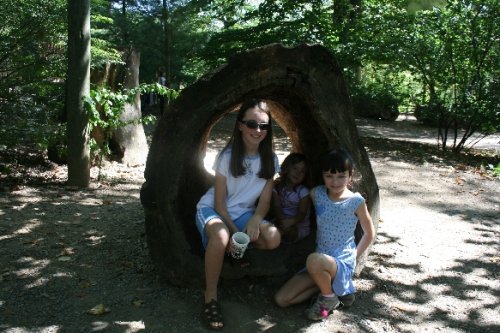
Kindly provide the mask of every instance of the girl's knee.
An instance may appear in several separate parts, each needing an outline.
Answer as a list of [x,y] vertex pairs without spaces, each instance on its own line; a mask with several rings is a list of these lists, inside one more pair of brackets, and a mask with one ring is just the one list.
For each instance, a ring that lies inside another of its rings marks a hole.
[[322,255],[319,253],[315,252],[310,254],[309,254],[306,260],[306,265],[313,265],[318,263],[322,261]]
[[265,239],[266,247],[269,251],[270,250],[278,248],[281,242],[281,236],[279,232],[275,233],[277,234],[270,235],[272,236]]
[[324,254],[318,253],[314,252],[316,253],[311,253],[307,258],[306,262],[306,266],[309,271],[314,271],[314,270],[323,268],[327,262],[327,261]]
[[272,234],[272,236],[268,239],[267,244],[268,242],[268,248],[271,249],[273,249],[278,248],[281,242],[281,235],[277,230],[277,232]]
[[259,238],[261,242],[263,249],[271,250],[276,248],[280,246],[281,240],[281,235],[279,231],[275,226],[267,228],[261,230],[261,234]]
[[214,226],[212,231],[211,229],[210,232],[207,232],[208,240],[208,244],[215,245],[213,246],[217,245],[225,247],[229,242],[230,235],[228,230],[225,228],[219,228]]
[[283,293],[277,292],[274,296],[274,301],[276,305],[282,308],[289,306],[289,303],[287,299],[285,298]]

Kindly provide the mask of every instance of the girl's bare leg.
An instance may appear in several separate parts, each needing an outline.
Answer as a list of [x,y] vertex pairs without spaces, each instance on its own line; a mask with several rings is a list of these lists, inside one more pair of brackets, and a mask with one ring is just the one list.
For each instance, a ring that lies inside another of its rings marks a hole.
[[205,229],[208,236],[208,244],[205,253],[205,282],[206,286],[205,293],[205,303],[209,302],[213,299],[217,300],[217,288],[219,279],[223,264],[225,253],[229,240],[229,231],[223,222],[219,220],[212,220],[206,225]]
[[282,286],[275,295],[274,298],[277,305],[281,307],[286,307],[306,301],[316,294],[317,294],[319,290],[314,281],[307,272],[302,272],[295,275]]
[[335,260],[333,257],[323,254],[317,253],[313,253],[308,256],[306,263],[306,266],[311,278],[319,288],[322,294],[324,295],[333,294],[332,286],[332,282],[337,272],[337,265]]
[[254,247],[258,249],[269,250],[277,248],[281,242],[281,235],[279,231],[273,224],[269,223],[264,223],[259,225],[259,231],[260,233],[258,238],[254,243],[253,241]]

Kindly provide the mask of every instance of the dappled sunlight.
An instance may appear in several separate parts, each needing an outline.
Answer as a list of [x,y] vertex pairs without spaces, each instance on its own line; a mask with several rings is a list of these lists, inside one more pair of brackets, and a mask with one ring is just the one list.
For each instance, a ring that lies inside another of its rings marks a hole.
[[144,331],[146,329],[145,325],[143,321],[124,321],[118,320],[120,321],[107,322],[109,321],[94,321],[91,323],[92,331],[96,332],[105,331],[111,329],[115,329],[115,330],[119,328],[119,332],[124,333],[132,333]]
[[105,330],[105,329],[109,328],[110,324],[110,323],[103,321],[94,321],[91,323],[92,331],[96,332]]
[[258,326],[258,327],[257,331],[262,332],[266,331],[271,329],[277,325],[276,320],[269,316],[263,316],[265,317],[258,318],[255,322]]
[[498,251],[500,247],[494,238],[500,231],[500,225],[494,222],[498,213],[482,207],[498,207],[498,181],[463,169],[458,165],[418,151],[406,153],[398,148],[383,156],[378,154],[384,149],[368,151],[380,189],[381,203],[379,228],[376,241],[369,256],[363,275],[373,276],[378,283],[372,291],[375,306],[382,310],[373,312],[390,319],[390,330],[397,331],[413,330],[416,324],[422,329],[426,328],[431,331],[442,329],[464,329],[468,331],[486,331],[499,323],[488,321],[500,307],[499,299],[500,283],[498,279]]
[[[0,217],[0,245],[4,250],[0,252],[2,267],[0,271],[0,282],[2,286],[0,331],[5,332],[23,332],[92,331],[90,324],[94,318],[85,313],[91,307],[107,300],[106,292],[116,289],[122,293],[120,277],[125,272],[143,270],[147,257],[143,252],[143,240],[140,236],[143,226],[143,213],[138,199],[139,185],[114,185],[79,191],[51,187],[43,188],[22,187],[8,195],[1,197],[0,208],[4,215]],[[144,329],[136,319],[126,318],[110,320],[105,326],[122,332],[136,332]],[[86,327],[75,327],[75,316],[88,317]],[[13,313],[7,318],[3,316],[19,308],[19,303],[23,304],[23,313]],[[101,272],[110,272],[109,280],[100,280]],[[112,240],[107,237],[110,231],[120,235]],[[59,316],[63,314],[72,313],[67,319]],[[124,292],[133,294],[135,289]],[[38,318],[36,323],[32,318]]]
[[84,236],[88,243],[88,245],[92,246],[99,245],[106,237],[106,235],[103,235],[98,232],[99,231],[93,230],[89,230],[91,231],[87,231]]
[[[500,283],[498,279],[500,225],[498,221],[498,181],[456,168],[448,161],[412,150],[408,152],[383,142],[377,149],[371,140],[369,155],[380,189],[380,220],[376,240],[362,273],[355,280],[357,289],[356,300],[352,308],[335,312],[326,322],[314,323],[303,320],[301,314],[307,303],[284,310],[276,310],[271,297],[279,286],[269,279],[250,280],[251,285],[240,294],[231,294],[232,288],[224,288],[223,305],[229,328],[235,315],[245,319],[235,325],[244,332],[327,332],[333,326],[352,332],[411,332],[416,330],[470,332],[493,331],[498,327],[497,315],[500,311]],[[198,289],[168,287],[156,275],[145,244],[143,211],[139,199],[139,192],[142,176],[138,168],[128,173],[117,168],[104,182],[82,191],[56,186],[37,187],[23,186],[0,198],[0,258],[2,263],[0,308],[2,312],[1,332],[71,332],[75,331],[160,332],[166,327],[199,327],[198,318],[186,323],[185,317],[199,313],[200,293]],[[213,159],[226,142],[226,137],[208,141],[206,168],[211,170]],[[277,138],[274,143],[280,161],[288,154],[287,138]],[[87,311],[98,304],[104,304],[110,312],[100,316],[89,315]],[[121,182],[127,174],[138,179],[129,184]],[[13,312],[23,303],[23,312]],[[481,207],[497,207],[488,210]],[[32,318],[44,318],[37,322]]]
[[124,329],[123,333],[132,333],[141,331],[145,329],[145,325],[143,321],[115,321],[114,323]]
[[483,286],[489,288],[493,288],[495,285],[494,280],[489,280],[490,283],[486,286],[482,284],[478,281],[477,277],[491,278],[491,272],[487,269],[484,267],[473,267],[470,272],[470,274],[468,274],[464,275],[464,282],[468,285],[474,288],[477,288]]
[[51,280],[45,277],[41,277],[37,279],[33,281],[33,282],[26,285],[25,288],[29,289],[37,287],[40,287],[45,285]]
[[39,219],[35,218],[36,219],[32,219],[25,224],[25,225],[18,229],[12,232],[12,234],[8,235],[4,235],[0,236],[0,241],[3,240],[16,237],[16,236],[28,234],[34,231],[34,230],[42,225],[42,223]]
[[[409,220],[398,220],[386,219],[379,226],[380,230],[363,274],[373,276],[379,281],[375,289],[371,289],[374,301],[381,309],[374,312],[390,318],[392,329],[398,331],[414,328],[415,323],[424,323],[433,330],[440,327],[455,328],[463,327],[466,322],[471,331],[482,330],[475,323],[494,326],[495,322],[488,322],[487,318],[491,318],[500,307],[499,298],[500,284],[494,273],[497,269],[494,262],[488,261],[488,257],[483,251],[480,260],[478,257],[481,250],[477,244],[471,244],[467,241],[480,235],[484,228],[471,233],[469,224],[464,221],[454,220],[451,216],[442,215],[440,223],[430,218],[426,218],[426,208],[417,206],[407,208],[407,216],[416,217]],[[389,229],[393,232],[389,236],[385,229]],[[434,232],[422,232],[430,229]]]
[[[51,326],[37,327],[29,327],[31,328],[23,327],[10,327],[4,331],[2,332],[7,333],[34,333],[32,332],[41,333],[55,333],[60,332],[62,331],[62,327],[58,325],[49,325]],[[0,328],[4,328],[2,327],[5,326],[0,324]]]
[[22,203],[24,204],[14,205],[12,206],[11,209],[17,211],[19,211],[23,209],[29,204],[25,203]]
[[[418,274],[416,279],[409,280],[400,278],[391,280],[389,276],[393,275],[394,269],[388,268],[388,274],[379,274],[378,270],[373,271],[369,268],[370,274],[374,274],[381,279],[378,283],[377,288],[370,290],[375,306],[371,313],[381,316],[390,320],[393,330],[400,331],[407,329],[413,330],[415,324],[422,323],[433,323],[429,327],[435,328],[442,326],[450,328],[463,327],[463,323],[467,323],[471,320],[470,316],[477,309],[481,309],[475,316],[474,321],[481,319],[483,323],[489,324],[486,319],[494,317],[494,311],[499,309],[498,298],[491,292],[499,289],[492,286],[492,288],[468,283],[466,275],[458,274],[454,269],[446,272],[436,272],[430,277],[424,278]],[[413,272],[406,272],[405,277],[411,277]],[[366,318],[368,325],[371,318]],[[412,326],[406,326],[411,322]]]
[[11,273],[15,275],[19,279],[25,280],[28,279],[35,279],[35,281],[31,283],[26,283],[25,288],[29,289],[34,287],[38,287],[46,284],[50,280],[45,277],[40,277],[43,270],[47,268],[51,261],[47,259],[37,260],[33,258],[29,257],[22,257],[17,262],[22,265],[29,265],[29,267],[21,268],[17,270],[13,270]]

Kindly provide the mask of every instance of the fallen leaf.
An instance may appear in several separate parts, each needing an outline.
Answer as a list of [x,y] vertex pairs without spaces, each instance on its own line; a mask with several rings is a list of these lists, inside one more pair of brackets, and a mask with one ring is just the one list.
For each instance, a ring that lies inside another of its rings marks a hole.
[[123,260],[120,262],[121,266],[122,266],[130,268],[134,267],[134,262],[130,261],[127,261]]
[[87,281],[85,283],[84,281],[81,285],[81,288],[87,288],[91,287],[91,283]]
[[393,310],[394,309],[404,312],[412,312],[412,310],[409,306],[405,305],[397,304],[393,306]]
[[133,305],[137,307],[141,307],[144,303],[144,301],[142,300],[136,300],[132,302]]
[[104,304],[99,304],[94,307],[86,311],[87,314],[94,315],[102,315],[110,312],[110,309],[104,306]]
[[25,244],[38,245],[38,243],[40,240],[41,239],[37,239],[33,240],[28,240],[22,243]]
[[68,256],[74,254],[74,249],[70,247],[65,247],[60,253],[58,256]]
[[455,183],[460,186],[464,186],[463,185],[465,181],[466,180],[462,177],[458,176],[455,179]]

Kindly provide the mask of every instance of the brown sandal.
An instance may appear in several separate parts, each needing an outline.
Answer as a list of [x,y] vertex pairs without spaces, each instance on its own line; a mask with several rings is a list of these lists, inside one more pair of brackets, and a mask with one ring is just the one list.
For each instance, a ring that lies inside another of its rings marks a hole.
[[209,329],[216,330],[223,330],[224,326],[221,309],[218,303],[214,298],[208,303],[204,303],[201,315],[202,316],[202,320]]

